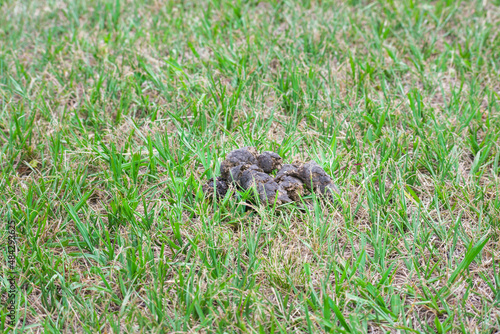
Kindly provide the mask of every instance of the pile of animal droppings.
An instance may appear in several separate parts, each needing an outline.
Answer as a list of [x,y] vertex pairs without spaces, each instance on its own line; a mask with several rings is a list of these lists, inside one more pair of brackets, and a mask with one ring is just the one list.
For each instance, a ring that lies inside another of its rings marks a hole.
[[[312,192],[331,197],[335,193],[340,193],[332,179],[315,161],[299,164],[288,164],[282,165],[284,159],[274,152],[266,151],[259,154],[254,147],[245,147],[230,152],[221,165],[221,176],[211,179],[203,186],[203,190],[206,195],[211,196],[215,194],[218,199],[224,197],[231,186],[244,191],[254,188],[257,192],[261,203],[272,203],[283,204],[301,200],[300,198]],[[276,176],[271,175],[276,170]]]

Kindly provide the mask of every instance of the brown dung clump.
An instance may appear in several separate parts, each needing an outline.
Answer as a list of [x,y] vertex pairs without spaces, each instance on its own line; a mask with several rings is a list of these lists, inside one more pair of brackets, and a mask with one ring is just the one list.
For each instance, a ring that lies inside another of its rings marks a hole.
[[[221,176],[210,180],[202,187],[205,194],[212,197],[216,190],[216,198],[223,198],[231,185],[244,191],[254,188],[257,192],[259,198],[262,203],[273,203],[282,204],[299,201],[301,197],[312,192],[332,198],[332,194],[340,192],[330,176],[314,161],[301,164],[286,164],[282,166],[283,159],[274,152],[266,151],[259,154],[254,147],[246,147],[231,151],[221,165]],[[275,177],[270,173],[278,171]]]

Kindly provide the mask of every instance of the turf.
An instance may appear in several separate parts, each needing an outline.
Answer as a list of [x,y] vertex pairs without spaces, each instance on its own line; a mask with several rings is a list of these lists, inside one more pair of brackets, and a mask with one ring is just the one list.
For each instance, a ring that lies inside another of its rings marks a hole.
[[[17,233],[17,287],[15,331],[31,333],[160,333],[175,332],[486,333],[500,331],[500,199],[499,195],[500,121],[500,1],[490,1],[231,1],[55,0],[47,1],[1,0],[0,7],[0,214],[3,226],[14,219]],[[295,205],[248,208],[241,204],[247,195],[227,196],[221,201],[205,198],[200,187],[211,177],[219,173],[220,162],[229,151],[244,146],[277,152],[288,162],[315,160],[334,178],[342,193],[333,203],[314,197],[312,210],[298,210]],[[7,331],[5,301],[9,287],[6,251],[2,249],[0,330]],[[7,228],[2,228],[2,243],[7,243]]]

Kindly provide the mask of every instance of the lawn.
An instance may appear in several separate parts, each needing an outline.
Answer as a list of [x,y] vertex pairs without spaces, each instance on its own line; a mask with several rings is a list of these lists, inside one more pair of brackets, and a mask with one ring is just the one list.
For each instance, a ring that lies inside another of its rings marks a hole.
[[[44,1],[0,0],[0,139],[1,297],[0,331],[35,333],[168,333],[172,332],[239,333],[491,333],[500,331],[500,1],[328,1],[241,1],[52,0]],[[333,201],[311,195],[313,205],[304,210],[293,203],[281,206],[245,205],[238,192],[218,200],[204,195],[201,186],[218,173],[226,153],[245,145],[279,153],[287,163],[315,160],[335,181],[342,193]],[[15,260],[9,261],[9,239],[15,234]]]

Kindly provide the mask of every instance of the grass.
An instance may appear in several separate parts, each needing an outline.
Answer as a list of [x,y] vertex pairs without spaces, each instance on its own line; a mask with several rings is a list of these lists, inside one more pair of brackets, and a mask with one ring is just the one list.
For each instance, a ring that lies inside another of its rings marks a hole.
[[[0,7],[0,211],[3,225],[13,218],[18,234],[16,328],[6,326],[7,262],[2,260],[0,330],[37,333],[283,332],[378,333],[490,333],[500,331],[500,195],[499,169],[500,147],[500,1],[268,1],[190,1],[101,0],[35,1],[1,0]],[[314,159],[332,175],[343,192],[336,204],[314,199],[314,210],[302,211],[292,206],[245,210],[238,199],[227,197],[218,203],[204,197],[200,186],[216,173],[225,154],[246,144],[277,152],[288,162]],[[6,243],[7,231],[2,229],[2,242]]]

